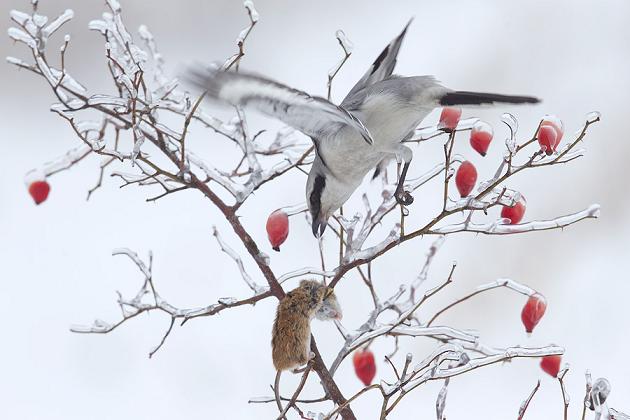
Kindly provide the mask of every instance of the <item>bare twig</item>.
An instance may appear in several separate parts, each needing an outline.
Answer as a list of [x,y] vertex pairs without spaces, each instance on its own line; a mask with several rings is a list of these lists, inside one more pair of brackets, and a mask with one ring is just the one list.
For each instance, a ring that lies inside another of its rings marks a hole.
[[244,0],[244,6],[247,11],[250,22],[249,26],[243,30],[242,30],[237,39],[236,44],[237,42],[238,52],[233,56],[227,60],[223,67],[227,71],[234,65],[237,72],[239,68],[240,61],[245,54],[244,47],[245,42],[259,19],[259,15],[254,6],[253,2],[249,0]]
[[565,384],[563,380],[565,376],[569,369],[570,368],[566,367],[558,374],[558,379],[560,387],[562,392],[563,402],[564,407],[563,416],[564,420],[568,420],[568,409],[570,400],[569,397],[568,393],[566,391]]
[[330,102],[331,98],[332,82],[338,73],[351,55],[352,53],[352,44],[345,34],[342,30],[338,30],[335,35],[338,42],[343,51],[344,55],[338,64],[330,71],[328,75],[327,88],[327,98]]
[[475,291],[459,299],[436,312],[434,316],[428,321],[426,325],[429,326],[442,314],[448,310],[477,295],[496,288],[504,287],[525,295],[529,296],[535,293],[535,291],[527,286],[510,279],[500,279],[493,282],[478,286]]
[[523,402],[519,408],[519,411],[517,420],[522,420],[528,408],[530,403],[538,390],[539,390],[540,386],[540,380],[538,380],[536,385],[533,389],[529,395]]

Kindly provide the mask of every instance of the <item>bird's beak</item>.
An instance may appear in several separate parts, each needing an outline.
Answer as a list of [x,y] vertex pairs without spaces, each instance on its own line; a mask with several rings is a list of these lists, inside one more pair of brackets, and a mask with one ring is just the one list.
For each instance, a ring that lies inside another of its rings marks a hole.
[[323,223],[319,220],[318,219],[314,219],[312,223],[312,231],[314,236],[317,237],[321,237],[326,229],[327,223]]

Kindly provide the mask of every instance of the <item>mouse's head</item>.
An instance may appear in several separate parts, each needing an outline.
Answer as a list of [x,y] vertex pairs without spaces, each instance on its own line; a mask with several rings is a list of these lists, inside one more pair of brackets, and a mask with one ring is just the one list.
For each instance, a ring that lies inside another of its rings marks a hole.
[[340,320],[342,317],[342,311],[333,289],[315,280],[302,280],[300,283],[300,288],[310,297],[311,307],[313,311],[313,316],[320,320]]
[[342,311],[333,289],[328,287],[323,287],[325,288],[324,295],[321,307],[316,311],[315,316],[317,319],[325,321],[328,320],[341,320],[343,315]]

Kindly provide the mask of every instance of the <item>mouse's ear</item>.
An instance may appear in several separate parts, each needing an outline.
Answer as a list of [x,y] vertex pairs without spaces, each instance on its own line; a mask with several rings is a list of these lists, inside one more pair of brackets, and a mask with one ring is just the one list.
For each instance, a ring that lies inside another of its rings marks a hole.
[[309,289],[313,289],[319,286],[319,282],[315,281],[317,280],[304,279],[300,281],[299,286],[299,287],[304,289],[308,288]]
[[324,300],[329,298],[330,296],[334,294],[334,289],[330,287],[326,287],[324,295]]

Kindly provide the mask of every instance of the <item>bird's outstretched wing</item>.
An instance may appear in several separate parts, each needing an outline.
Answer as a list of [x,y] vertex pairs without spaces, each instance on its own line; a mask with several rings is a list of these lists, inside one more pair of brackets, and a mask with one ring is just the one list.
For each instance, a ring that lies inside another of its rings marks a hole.
[[229,72],[202,68],[202,65],[188,68],[184,76],[190,83],[202,89],[207,91],[209,97],[236,106],[249,106],[268,116],[275,118],[313,138],[318,139],[335,132],[344,126],[350,127],[358,131],[365,141],[372,145],[373,140],[369,132],[360,120],[342,107],[338,106],[323,98],[310,95],[302,91],[294,89],[271,80],[253,74]]
[[387,45],[373,63],[363,76],[350,91],[342,102],[341,106],[350,101],[355,94],[366,87],[386,79],[391,76],[395,67],[399,50],[405,36],[407,30],[413,19],[410,19],[400,34]]

